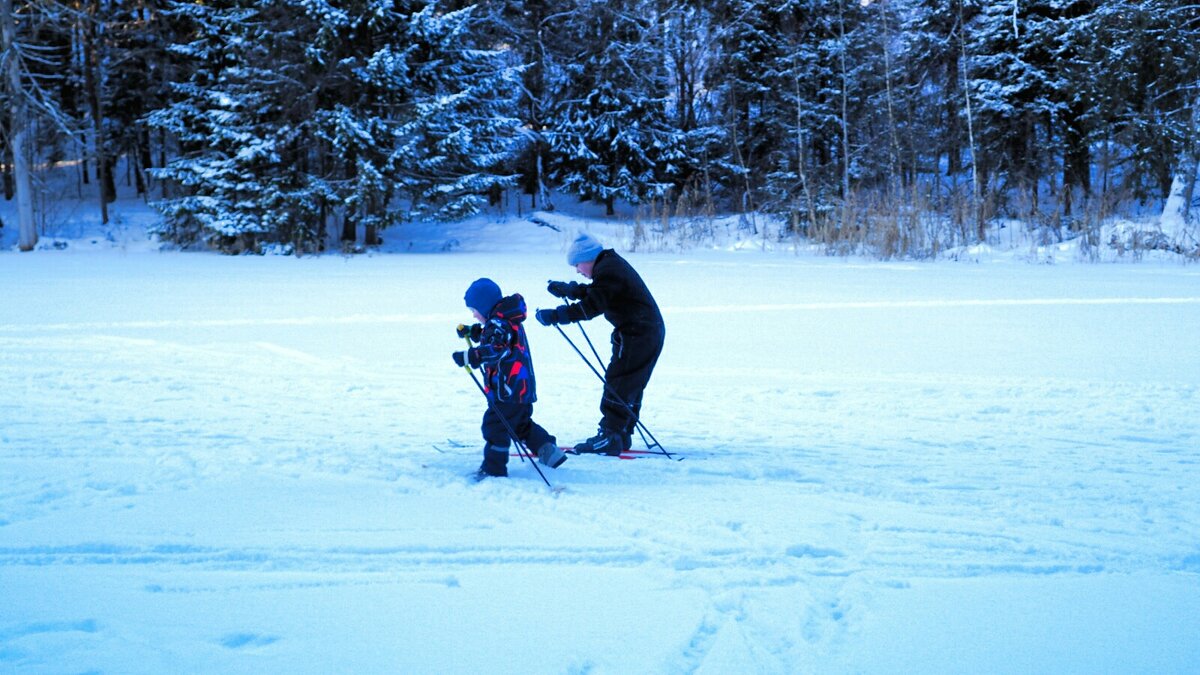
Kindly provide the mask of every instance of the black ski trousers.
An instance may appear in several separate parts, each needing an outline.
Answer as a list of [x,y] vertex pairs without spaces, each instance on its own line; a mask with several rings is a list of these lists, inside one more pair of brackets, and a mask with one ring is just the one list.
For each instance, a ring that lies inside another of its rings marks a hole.
[[532,420],[533,403],[518,404],[492,401],[483,415],[481,430],[484,440],[490,445],[499,448],[509,448],[511,441],[505,422],[532,453],[536,453],[539,448],[547,442],[557,444],[556,438]]
[[659,324],[624,330],[614,330],[612,334],[612,357],[605,371],[606,388],[600,406],[602,416],[601,427],[622,434],[628,444],[640,415],[643,394],[663,348],[665,336],[665,328]]

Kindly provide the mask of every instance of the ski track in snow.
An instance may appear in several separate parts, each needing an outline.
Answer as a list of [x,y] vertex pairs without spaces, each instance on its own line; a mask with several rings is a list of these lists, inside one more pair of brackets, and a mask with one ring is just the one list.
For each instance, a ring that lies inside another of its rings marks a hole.
[[[668,350],[647,395],[647,424],[681,463],[651,456],[631,462],[577,456],[546,476],[566,492],[551,494],[529,466],[511,459],[512,480],[472,484],[463,477],[478,463],[479,393],[448,361],[458,314],[427,312],[225,319],[0,323],[0,485],[0,584],[62,579],[48,587],[79,590],[72,580],[100,578],[147,604],[160,597],[231,599],[260,593],[408,589],[447,597],[490,578],[519,606],[517,579],[619,579],[636,572],[645,592],[666,594],[696,611],[668,625],[634,625],[666,644],[649,664],[598,645],[557,663],[559,672],[617,672],[634,664],[665,672],[719,671],[732,664],[754,672],[791,672],[853,662],[847,654],[877,595],[927,579],[984,579],[1200,572],[1200,428],[1194,379],[1165,377],[1103,379],[1086,367],[1078,378],[1041,368],[1042,359],[1071,360],[1069,343],[1039,342],[1037,357],[998,371],[837,368],[823,373],[803,340],[777,343],[768,328],[780,312],[808,314],[785,322],[837,322],[829,314],[905,310],[1003,312],[1050,307],[1102,313],[1117,308],[1184,313],[1181,331],[1196,327],[1198,297],[1160,297],[772,303],[668,306]],[[0,612],[0,663],[53,667],[55,655],[76,657],[98,642],[111,646],[138,634],[128,617],[79,616],[42,620],[26,605]],[[542,396],[535,417],[567,442],[590,432],[598,390],[575,357],[547,331],[531,327]],[[250,612],[220,633],[191,636],[223,650],[206,665],[220,669],[242,654],[283,652],[296,642],[282,627]],[[763,348],[762,354],[711,349],[711,315],[753,315],[722,326],[723,340]],[[884,335],[896,329],[885,316],[860,319]],[[899,359],[919,348],[920,339],[896,349]],[[1194,376],[1194,355],[1181,367]]]

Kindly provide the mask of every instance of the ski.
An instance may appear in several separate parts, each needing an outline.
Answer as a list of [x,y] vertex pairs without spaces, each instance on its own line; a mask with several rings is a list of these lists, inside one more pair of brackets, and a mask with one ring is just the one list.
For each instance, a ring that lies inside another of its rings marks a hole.
[[623,451],[620,455],[614,456],[601,453],[580,453],[570,446],[559,446],[566,454],[577,456],[589,455],[626,460],[630,460],[657,456],[671,459],[675,461],[682,461],[684,457],[676,455],[668,455],[662,451],[645,449],[631,449]]
[[[595,454],[599,456],[625,460],[633,460],[653,456],[667,456],[660,452],[647,450],[628,450],[623,452],[617,456],[612,456],[601,453],[580,453],[575,451],[573,447],[569,446],[559,446],[565,453],[572,456],[579,456]],[[523,457],[537,461],[537,456],[522,455],[520,452],[513,451],[509,453],[509,457]]]
[[[685,458],[676,454],[669,456],[660,451],[644,449],[632,449],[624,451],[619,456],[612,456],[601,453],[577,453],[572,446],[559,446],[567,455],[576,456],[594,455],[602,457],[624,460],[632,460],[657,456],[671,459],[675,461],[681,461]],[[530,459],[535,462],[538,458],[535,454],[523,454],[517,451],[510,451],[509,456],[513,457]],[[452,452],[437,445],[431,447],[437,452],[445,454],[461,454]],[[450,449],[463,449],[471,447],[455,442],[450,442]]]

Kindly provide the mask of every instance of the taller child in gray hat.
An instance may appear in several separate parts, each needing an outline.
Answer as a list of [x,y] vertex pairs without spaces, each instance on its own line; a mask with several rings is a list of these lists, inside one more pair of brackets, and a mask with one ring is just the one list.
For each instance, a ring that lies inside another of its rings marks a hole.
[[642,279],[628,262],[611,249],[605,249],[594,237],[582,233],[572,244],[567,255],[567,262],[592,283],[550,281],[547,289],[552,295],[572,301],[553,309],[538,309],[535,316],[540,323],[547,326],[587,320],[602,314],[612,325],[612,355],[605,374],[607,386],[600,405],[602,416],[597,434],[574,447],[577,452],[616,455],[629,448],[632,436],[641,408],[643,394],[663,347],[665,335],[665,325],[659,308]]

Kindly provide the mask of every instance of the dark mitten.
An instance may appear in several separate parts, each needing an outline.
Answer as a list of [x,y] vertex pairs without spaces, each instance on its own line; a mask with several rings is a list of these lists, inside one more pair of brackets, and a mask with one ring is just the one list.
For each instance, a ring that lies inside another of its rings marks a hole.
[[567,323],[566,316],[565,307],[561,307],[554,309],[541,309],[537,310],[535,315],[538,322],[545,326],[550,326],[563,323]]
[[452,357],[455,363],[459,367],[463,367],[466,363],[464,351],[456,351],[452,353]]
[[548,292],[557,297],[567,299],[583,299],[586,294],[586,286],[575,282],[549,281],[547,288]]
[[479,342],[482,330],[482,326],[477,323],[470,326],[467,326],[463,324],[458,324],[456,331],[459,338],[469,337],[473,342]]

